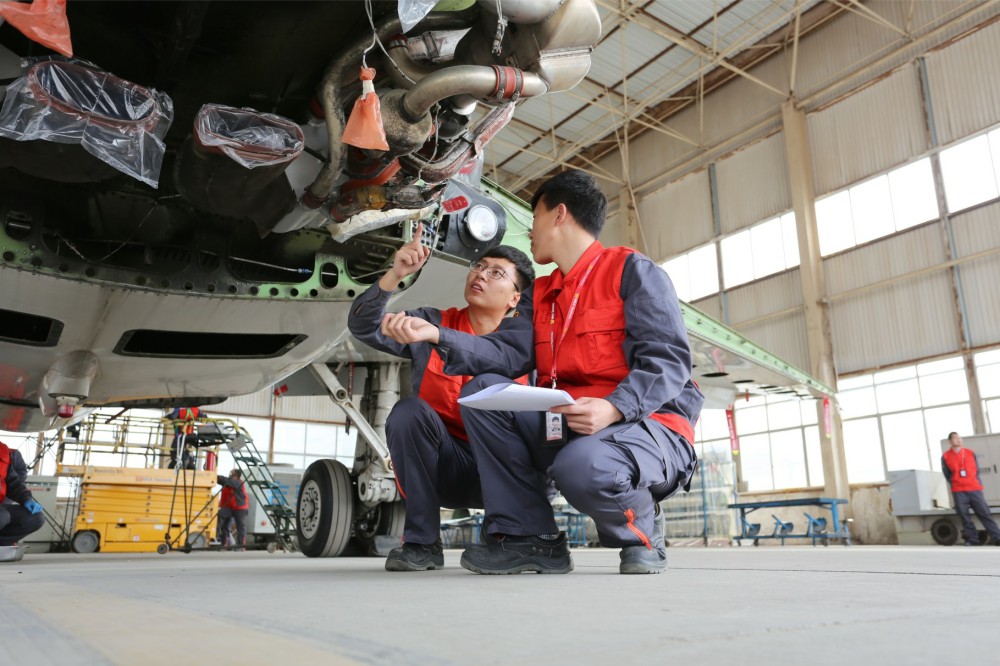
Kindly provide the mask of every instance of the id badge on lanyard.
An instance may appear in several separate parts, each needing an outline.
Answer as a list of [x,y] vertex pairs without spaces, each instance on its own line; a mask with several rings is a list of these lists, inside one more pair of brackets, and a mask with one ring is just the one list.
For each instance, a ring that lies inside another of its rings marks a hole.
[[[577,287],[567,313],[557,345],[555,334],[555,313],[556,309],[555,300],[552,301],[550,312],[550,342],[552,354],[552,363],[550,374],[553,389],[557,388],[557,352],[568,332],[578,304],[583,288],[602,255],[598,254],[588,266]],[[564,415],[547,411],[545,415],[545,422],[546,446],[554,446],[564,444],[568,441],[568,428]]]
[[555,446],[567,443],[567,427],[565,421],[564,415],[555,412],[547,411],[545,414],[545,432],[546,436],[545,443],[546,446]]

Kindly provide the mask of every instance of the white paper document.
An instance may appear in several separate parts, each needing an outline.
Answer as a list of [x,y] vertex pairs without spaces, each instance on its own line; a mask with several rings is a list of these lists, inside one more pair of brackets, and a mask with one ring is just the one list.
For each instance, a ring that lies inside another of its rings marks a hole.
[[564,405],[575,404],[574,399],[567,393],[561,390],[548,388],[527,386],[515,383],[492,385],[472,395],[459,399],[458,403],[472,408],[490,410],[521,411],[546,411],[552,407]]

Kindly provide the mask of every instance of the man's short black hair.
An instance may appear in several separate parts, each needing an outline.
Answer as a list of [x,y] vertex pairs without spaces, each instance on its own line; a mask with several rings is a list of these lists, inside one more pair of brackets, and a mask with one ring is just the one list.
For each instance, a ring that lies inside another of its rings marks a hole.
[[532,262],[525,253],[515,248],[508,246],[499,245],[485,252],[482,256],[484,258],[498,258],[505,259],[514,264],[517,274],[516,285],[520,293],[526,289],[531,286],[535,278],[535,274]]
[[542,184],[533,196],[531,204],[533,209],[541,202],[550,210],[563,203],[577,223],[586,231],[597,239],[604,226],[607,209],[607,199],[599,188],[594,177],[580,170],[569,170],[558,174]]
[[948,440],[950,441],[953,437],[958,435],[958,433],[953,431],[948,434]]

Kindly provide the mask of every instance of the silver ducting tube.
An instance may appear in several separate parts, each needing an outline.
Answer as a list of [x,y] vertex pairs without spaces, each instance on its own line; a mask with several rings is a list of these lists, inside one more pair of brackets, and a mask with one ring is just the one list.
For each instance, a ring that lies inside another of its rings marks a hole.
[[[343,170],[346,160],[346,151],[341,140],[345,125],[343,88],[345,81],[349,81],[351,76],[356,76],[362,56],[372,43],[371,35],[367,31],[330,63],[324,75],[320,88],[320,101],[323,107],[329,139],[329,158],[306,193],[307,205],[318,207],[331,193],[335,183]],[[425,29],[455,29],[469,26],[471,20],[469,14],[464,13],[431,13],[418,24]],[[375,28],[379,38],[384,42],[401,31],[399,16],[390,16],[379,23]]]
[[424,117],[433,105],[443,99],[461,94],[467,94],[480,98],[491,98],[497,101],[506,100],[515,100],[521,97],[532,97],[544,94],[549,86],[538,76],[532,73],[510,67],[493,66],[461,65],[450,67],[427,76],[410,89],[403,98],[402,105],[405,112],[414,121]]

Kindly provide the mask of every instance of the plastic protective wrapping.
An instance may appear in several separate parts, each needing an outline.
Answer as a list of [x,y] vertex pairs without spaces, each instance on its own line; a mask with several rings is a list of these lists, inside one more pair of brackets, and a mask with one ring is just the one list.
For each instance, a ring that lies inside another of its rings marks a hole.
[[35,0],[29,5],[17,2],[0,2],[0,23],[5,19],[27,37],[36,42],[66,56],[73,56],[69,25],[66,16],[66,0]]
[[75,144],[109,165],[153,187],[157,187],[165,148],[162,140],[173,118],[172,100],[166,94],[124,80],[84,63],[52,59],[30,65],[26,75],[9,85],[0,116],[0,136],[20,141],[46,140],[58,143]]
[[301,128],[291,120],[272,114],[262,113],[252,109],[241,109],[215,104],[206,104],[200,110],[195,120],[196,139],[200,145],[210,150],[217,150],[248,169],[285,163],[298,157],[304,149],[304,136]]
[[402,31],[406,34],[414,27],[438,4],[438,0],[399,0],[398,5],[398,10]]

